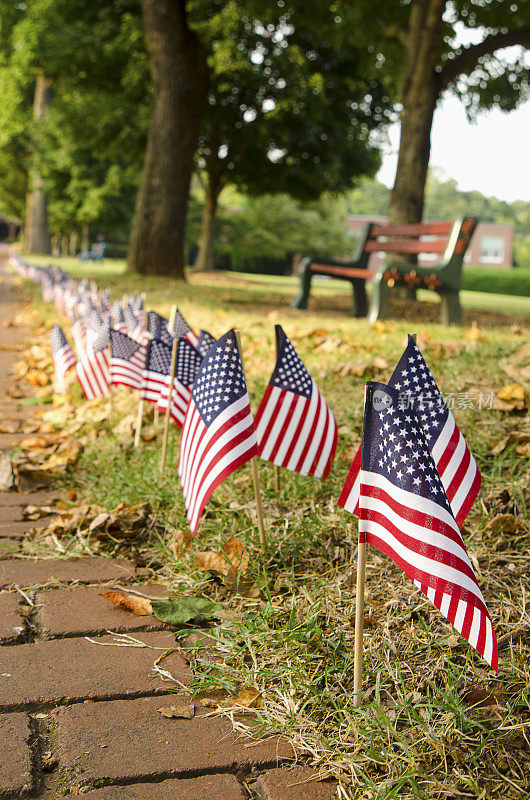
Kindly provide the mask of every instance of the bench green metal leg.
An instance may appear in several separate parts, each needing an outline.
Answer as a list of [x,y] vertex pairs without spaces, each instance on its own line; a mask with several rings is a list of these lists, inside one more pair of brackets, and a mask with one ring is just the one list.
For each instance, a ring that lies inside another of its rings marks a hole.
[[441,296],[441,322],[445,325],[453,324],[460,325],[462,324],[462,311],[458,292],[445,292],[439,296]]
[[366,317],[368,308],[366,290],[366,285],[364,280],[352,280],[353,300],[352,317]]
[[370,309],[368,315],[368,322],[372,324],[377,320],[385,318],[388,314],[389,288],[381,273],[375,275],[370,284],[371,290]]
[[311,284],[312,274],[309,269],[310,259],[304,259],[300,264],[299,270],[300,284],[298,292],[295,298],[291,304],[291,308],[306,309],[311,289]]

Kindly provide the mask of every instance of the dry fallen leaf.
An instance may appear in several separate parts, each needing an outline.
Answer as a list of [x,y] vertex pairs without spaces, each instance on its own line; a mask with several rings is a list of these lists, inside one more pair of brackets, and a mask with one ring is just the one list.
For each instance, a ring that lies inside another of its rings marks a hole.
[[55,512],[55,508],[51,506],[36,506],[28,505],[23,509],[22,514],[25,519],[32,520],[37,520],[43,517],[51,515]]
[[181,718],[190,719],[194,717],[195,713],[194,705],[187,703],[180,705],[174,705],[163,707],[156,710],[165,718]]
[[494,445],[491,451],[492,455],[497,455],[503,452],[509,444],[515,444],[515,452],[526,457],[530,457],[530,431],[521,431],[513,430],[503,439]]
[[149,615],[153,613],[152,605],[149,599],[125,593],[121,591],[110,591],[108,592],[100,593],[100,595],[111,602],[114,606],[125,609],[138,616]]
[[522,385],[518,383],[514,383],[505,386],[496,393],[497,402],[494,401],[493,407],[499,410],[523,410],[530,407],[530,397]]
[[228,698],[220,703],[221,706],[229,708],[236,706],[242,706],[248,708],[264,708],[264,701],[261,693],[256,687],[249,687],[239,691],[237,695]]

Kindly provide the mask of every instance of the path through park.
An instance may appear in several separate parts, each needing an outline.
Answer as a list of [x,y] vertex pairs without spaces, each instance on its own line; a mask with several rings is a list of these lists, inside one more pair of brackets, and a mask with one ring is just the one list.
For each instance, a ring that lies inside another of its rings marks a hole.
[[[312,780],[313,774],[307,767],[291,767],[292,747],[285,741],[273,738],[258,742],[236,735],[228,718],[211,716],[211,711],[196,700],[193,718],[167,718],[156,711],[183,699],[170,691],[185,686],[191,676],[189,665],[172,632],[154,618],[138,617],[111,606],[98,594],[115,583],[131,585],[148,594],[162,594],[165,588],[145,581],[132,562],[102,558],[39,560],[24,555],[21,544],[27,530],[40,523],[24,521],[23,510],[27,505],[52,505],[57,496],[43,491],[21,493],[13,490],[0,493],[0,798],[35,796],[44,800],[86,793],[89,800],[242,800],[255,797],[267,800],[329,800],[337,796],[334,784]],[[10,371],[29,339],[30,331],[15,323],[21,298],[7,265],[6,248],[0,255],[0,431],[0,451],[7,451],[23,438],[31,407],[19,405]]]

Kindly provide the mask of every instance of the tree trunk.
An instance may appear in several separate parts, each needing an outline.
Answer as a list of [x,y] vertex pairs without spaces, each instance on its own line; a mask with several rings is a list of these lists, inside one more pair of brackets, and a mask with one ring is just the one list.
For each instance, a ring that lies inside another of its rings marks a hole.
[[201,232],[201,236],[199,244],[199,250],[196,263],[196,267],[197,271],[210,271],[214,269],[214,250],[216,221],[219,197],[223,188],[218,180],[210,174],[208,174],[205,189],[205,203],[202,217]]
[[127,271],[145,274],[170,275],[184,279],[184,259],[185,228],[190,182],[199,129],[206,101],[208,82],[206,57],[197,37],[186,25],[185,0],[143,0],[142,7],[147,48],[149,53],[153,88],[153,103],[143,171],[137,198],[129,247]]
[[405,53],[405,68],[401,118],[401,129],[398,162],[395,181],[391,194],[389,209],[389,223],[393,224],[421,222],[423,213],[425,185],[430,155],[430,140],[433,117],[440,92],[440,83],[434,68],[438,62],[442,31],[442,16],[447,0],[414,0],[411,6],[407,45]]
[[[24,249],[30,253],[48,254],[50,250],[50,242],[48,226],[48,219],[47,198],[43,190],[43,181],[37,169],[34,165],[30,172],[30,191],[27,196],[26,205],[26,221],[24,239]],[[43,118],[50,103],[51,95],[50,89],[51,81],[39,72],[36,79],[33,109],[33,120],[39,120]]]
[[89,227],[88,223],[83,223],[81,231],[81,252],[88,252],[90,248],[89,235]]

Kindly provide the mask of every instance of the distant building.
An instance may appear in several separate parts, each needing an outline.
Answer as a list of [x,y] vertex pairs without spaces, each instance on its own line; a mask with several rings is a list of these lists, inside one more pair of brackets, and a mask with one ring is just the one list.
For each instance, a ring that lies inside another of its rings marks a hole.
[[[513,226],[509,224],[498,224],[486,222],[479,222],[476,228],[463,263],[468,266],[490,266],[499,268],[511,268],[513,264]],[[383,224],[387,222],[387,217],[374,215],[350,215],[347,220],[348,228],[351,232],[357,234],[367,222],[372,222]],[[437,262],[440,257],[436,254],[422,254],[419,258],[419,263]],[[370,258],[371,265],[375,266],[378,261],[384,260],[385,254],[374,253]],[[437,237],[424,237],[428,239]]]

